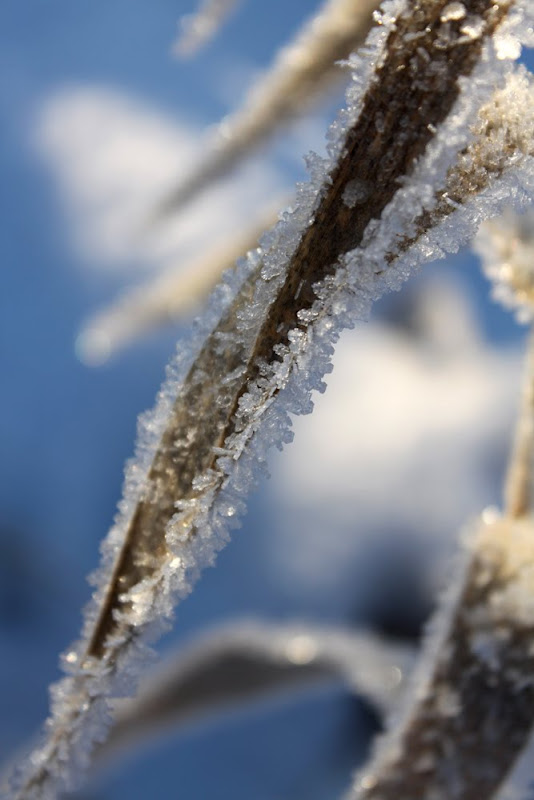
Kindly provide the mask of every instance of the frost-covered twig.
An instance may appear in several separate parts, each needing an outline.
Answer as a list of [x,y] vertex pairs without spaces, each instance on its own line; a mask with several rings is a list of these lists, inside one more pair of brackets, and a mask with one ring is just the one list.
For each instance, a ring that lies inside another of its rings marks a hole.
[[283,625],[252,621],[231,624],[205,635],[171,657],[143,683],[139,696],[133,700],[124,700],[114,709],[114,721],[110,736],[96,754],[97,760],[106,762],[118,751],[168,730],[191,724],[206,717],[288,691],[312,690],[332,681],[343,682],[349,690],[367,699],[382,712],[392,708],[405,684],[405,678],[415,659],[412,648],[391,643],[370,633],[305,624]]
[[336,62],[343,60],[364,41],[372,23],[372,13],[378,6],[378,0],[326,0],[324,7],[299,33],[293,43],[282,49],[271,69],[254,84],[245,98],[241,109],[224,118],[206,144],[202,160],[185,179],[181,180],[156,209],[155,218],[173,213],[229,170],[284,123],[301,115],[312,102],[348,77]]
[[532,518],[520,520],[486,514],[470,533],[468,544],[469,564],[462,575],[455,577],[455,592],[433,623],[434,632],[427,644],[421,669],[416,671],[411,697],[403,718],[392,720],[392,733],[380,743],[376,757],[358,778],[351,798],[362,800],[406,800],[431,797],[436,800],[490,800],[507,776],[528,740],[534,721],[534,655],[532,651],[534,566],[534,526]]
[[291,438],[289,413],[311,411],[310,391],[325,388],[322,379],[340,330],[366,315],[373,300],[406,279],[418,265],[469,239],[480,219],[501,209],[504,190],[520,204],[532,189],[532,158],[520,149],[505,159],[496,175],[489,169],[480,193],[475,185],[451,207],[439,205],[439,193],[454,170],[457,154],[469,148],[478,110],[502,78],[505,44],[531,26],[532,2],[519,3],[471,0],[459,8],[438,0],[420,0],[387,6],[361,58],[354,60],[355,82],[348,96],[348,107],[330,131],[329,160],[311,160],[311,182],[300,189],[294,208],[286,212],[262,245],[218,291],[218,300],[207,314],[190,355],[186,352],[171,368],[154,413],[143,421],[137,459],[129,468],[119,516],[105,544],[92,607],[88,612],[82,640],[65,655],[64,664],[71,674],[55,687],[46,738],[17,779],[14,797],[26,800],[54,796],[57,788],[72,783],[87,762],[93,743],[104,736],[109,719],[107,698],[132,691],[145,644],[169,622],[174,604],[188,592],[201,567],[211,562],[243,508],[243,502],[271,445],[281,446]]

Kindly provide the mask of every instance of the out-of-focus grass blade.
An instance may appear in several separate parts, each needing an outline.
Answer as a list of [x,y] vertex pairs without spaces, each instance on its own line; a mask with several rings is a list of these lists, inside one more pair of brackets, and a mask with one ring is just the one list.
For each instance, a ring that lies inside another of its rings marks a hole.
[[280,51],[271,69],[254,84],[240,108],[222,121],[211,138],[207,140],[202,159],[185,179],[179,181],[154,211],[153,220],[165,217],[176,212],[246,156],[260,143],[276,131],[282,123],[300,116],[308,107],[336,85],[341,86],[346,75],[336,62],[345,59],[362,44],[372,24],[374,11],[378,6],[377,0],[327,0],[322,10],[298,34],[294,42]]
[[239,0],[201,0],[199,6],[196,11],[181,18],[180,23],[180,33],[175,42],[172,49],[174,55],[181,58],[191,57],[216,35],[221,26],[239,3]]
[[366,698],[382,712],[390,710],[404,684],[415,655],[410,647],[393,644],[378,636],[363,632],[309,625],[276,625],[257,621],[232,624],[202,637],[187,649],[168,658],[166,663],[149,678],[136,699],[121,701],[116,708],[115,722],[109,739],[98,749],[99,760],[107,761],[117,751],[134,744],[141,744],[152,736],[192,724],[199,720],[283,693],[310,691],[327,683],[344,683],[349,690]]
[[[189,317],[201,308],[208,295],[220,279],[223,272],[235,267],[237,261],[256,246],[261,233],[273,226],[276,219],[276,213],[273,206],[261,219],[241,235],[211,249],[187,266],[159,275],[148,284],[128,290],[119,296],[112,305],[96,314],[85,324],[76,341],[76,351],[81,361],[92,366],[102,364],[118,350],[155,329]],[[277,212],[283,204],[277,204]]]

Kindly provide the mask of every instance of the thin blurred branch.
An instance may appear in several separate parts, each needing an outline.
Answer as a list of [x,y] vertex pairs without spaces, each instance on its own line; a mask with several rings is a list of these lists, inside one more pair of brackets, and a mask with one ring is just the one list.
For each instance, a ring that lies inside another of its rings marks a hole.
[[240,0],[200,0],[199,8],[192,14],[184,16],[180,21],[180,33],[173,46],[173,52],[177,57],[186,58],[194,55],[217,33],[221,26],[238,4]]
[[[521,216],[508,207],[501,218],[484,224],[475,242],[485,273],[492,283],[493,295],[508,308],[517,310],[519,319],[532,322],[534,310],[534,215],[531,210]],[[518,424],[505,487],[505,506],[508,516],[518,519],[530,513],[532,508],[532,483],[534,448],[534,333],[531,329],[528,347],[525,378]],[[530,102],[523,113],[530,114],[530,129],[532,133],[531,149],[534,153],[534,104]]]
[[534,331],[531,330],[528,343],[524,385],[521,406],[505,488],[505,503],[506,515],[511,518],[518,519],[533,514],[533,500],[532,496],[533,484],[534,434]]
[[96,759],[106,763],[116,752],[142,743],[156,735],[191,724],[225,711],[230,711],[282,693],[300,691],[311,691],[332,682],[345,684],[350,691],[367,699],[381,710],[389,712],[404,687],[406,675],[415,659],[412,648],[391,643],[370,633],[308,625],[278,625],[255,622],[235,623],[207,634],[167,659],[157,671],[145,681],[136,699],[120,701],[116,706],[110,737],[96,752]]
[[[164,325],[192,316],[194,312],[198,312],[225,271],[235,268],[237,262],[256,246],[262,233],[273,225],[276,220],[274,207],[241,235],[213,248],[192,263],[161,275],[147,284],[127,291],[110,307],[93,316],[85,325],[78,337],[76,345],[78,353],[83,362],[90,365],[100,365],[119,349],[138,337]],[[281,204],[276,205],[277,212]]]
[[341,86],[350,76],[336,63],[346,58],[363,43],[372,23],[372,13],[378,6],[378,0],[326,0],[324,7],[298,34],[294,42],[281,50],[270,70],[256,82],[246,96],[241,108],[222,120],[206,145],[202,160],[162,201],[153,214],[155,220],[173,214],[241,161],[264,140],[275,132],[282,124],[303,114],[306,108],[337,86]]

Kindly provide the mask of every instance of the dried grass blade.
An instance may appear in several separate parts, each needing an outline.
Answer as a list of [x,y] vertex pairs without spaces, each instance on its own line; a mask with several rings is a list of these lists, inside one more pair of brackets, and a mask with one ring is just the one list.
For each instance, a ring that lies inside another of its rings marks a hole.
[[[518,508],[514,502],[502,516],[488,510],[468,534],[465,566],[459,581],[455,579],[453,593],[430,626],[434,630],[413,680],[413,689],[400,720],[377,749],[376,757],[358,778],[351,798],[359,800],[401,800],[405,798],[430,797],[440,800],[491,800],[505,781],[527,743],[534,727],[534,668],[532,604],[534,584],[534,515],[529,491],[528,507]],[[532,486],[533,439],[528,429],[525,441],[521,441],[526,431],[525,415],[533,421],[532,388],[534,379],[533,338],[528,352],[524,394],[526,403],[517,423],[516,438],[508,472],[507,485],[514,484],[519,473],[519,489],[522,502],[525,485]]]
[[106,762],[125,746],[131,747],[132,740],[139,744],[159,733],[194,724],[219,713],[290,691],[311,691],[332,682],[345,684],[348,690],[366,698],[382,712],[392,708],[404,687],[407,674],[413,663],[414,654],[411,648],[390,642],[367,632],[302,624],[281,625],[256,621],[234,623],[204,635],[168,658],[143,684],[139,696],[133,700],[125,700],[116,708],[110,737],[97,752],[97,759]]

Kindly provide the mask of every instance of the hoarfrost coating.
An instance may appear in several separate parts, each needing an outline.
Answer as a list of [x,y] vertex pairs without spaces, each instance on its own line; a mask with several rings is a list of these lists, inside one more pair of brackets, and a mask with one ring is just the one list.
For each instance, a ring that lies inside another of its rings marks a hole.
[[[323,378],[340,331],[366,316],[373,301],[386,291],[397,288],[422,263],[460,246],[484,217],[498,212],[511,188],[516,203],[524,202],[533,186],[532,162],[522,154],[514,160],[505,191],[497,181],[490,180],[479,198],[473,190],[463,209],[432,221],[430,230],[416,231],[412,219],[432,208],[459,149],[467,147],[478,109],[507,72],[502,53],[517,55],[518,47],[498,47],[491,38],[496,29],[510,43],[532,24],[532,2],[513,8],[493,3],[477,20],[450,19],[430,26],[427,19],[414,21],[412,4],[386,3],[361,57],[353,58],[354,84],[347,95],[347,107],[330,130],[329,159],[311,159],[311,182],[300,186],[293,209],[286,212],[255,253],[219,287],[204,319],[197,325],[192,344],[171,365],[154,411],[142,419],[136,458],[128,468],[117,521],[103,547],[103,565],[95,578],[96,592],[86,616],[83,640],[68,651],[64,664],[70,675],[55,687],[47,737],[14,782],[14,798],[53,798],[58,789],[72,785],[108,723],[106,698],[132,691],[148,651],[146,644],[168,626],[176,601],[188,593],[201,568],[212,560],[244,509],[244,498],[264,470],[269,448],[291,441],[290,413],[308,413],[312,409],[311,391],[324,389]],[[358,217],[346,217],[352,210],[340,201],[347,184],[364,165],[379,172],[379,193]],[[338,242],[321,240],[329,260],[314,264],[307,278],[302,253],[333,213],[337,222],[351,223]],[[380,158],[357,165],[347,158],[347,143],[359,121],[366,126],[371,121]],[[408,94],[396,97],[398,118],[384,113],[398,84],[399,59],[404,69]],[[444,4],[436,2],[419,9],[423,14],[443,13]],[[418,234],[405,251],[396,249],[400,238]],[[396,135],[395,148],[386,147],[386,133]],[[419,94],[426,100],[427,117],[422,116]],[[436,106],[436,84],[444,94]]]

